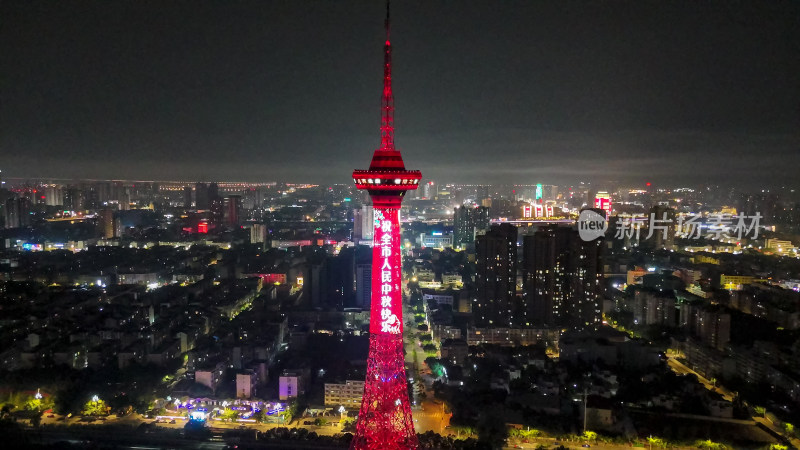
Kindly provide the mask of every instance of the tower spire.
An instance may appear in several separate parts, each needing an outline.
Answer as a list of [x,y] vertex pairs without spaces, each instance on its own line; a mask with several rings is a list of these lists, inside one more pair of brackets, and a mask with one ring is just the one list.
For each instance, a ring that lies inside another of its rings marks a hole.
[[387,0],[386,7],[385,29],[386,33],[386,39],[388,43],[390,36],[390,0]]
[[379,149],[383,151],[394,151],[394,103],[391,79],[392,65],[390,35],[390,2],[387,0],[387,9],[385,23],[386,39],[384,47],[384,72],[383,89],[381,105],[382,107],[381,130],[381,145]]

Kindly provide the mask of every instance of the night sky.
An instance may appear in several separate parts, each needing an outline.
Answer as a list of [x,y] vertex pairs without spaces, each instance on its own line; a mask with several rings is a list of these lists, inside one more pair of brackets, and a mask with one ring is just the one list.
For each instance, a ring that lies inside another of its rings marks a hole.
[[[577,181],[643,183],[795,184],[800,156],[800,1],[739,1],[466,1],[396,0],[392,4],[396,141],[409,168],[422,170],[424,178],[460,182],[572,183]],[[68,1],[0,1],[0,166],[4,176],[114,178],[170,180],[229,180],[319,182],[349,182],[352,169],[366,167],[379,139],[384,2],[376,1]]]

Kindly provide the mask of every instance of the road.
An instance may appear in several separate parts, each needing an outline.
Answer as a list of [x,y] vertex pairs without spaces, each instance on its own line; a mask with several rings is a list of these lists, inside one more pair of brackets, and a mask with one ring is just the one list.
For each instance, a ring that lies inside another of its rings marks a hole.
[[[766,418],[762,417],[753,417],[754,420],[762,425],[767,428],[768,428],[777,434],[785,437],[784,431],[777,426],[770,420]],[[794,449],[795,448],[800,448],[800,439],[796,438],[791,438],[790,441]]]
[[[717,386],[713,383],[701,375],[685,365],[673,357],[669,357],[667,361],[668,366],[676,373],[681,375],[690,374],[697,376],[698,380],[708,389],[721,395],[727,401],[731,402],[735,399],[735,394],[721,386]],[[785,432],[769,420],[762,417],[753,416],[752,419],[773,431],[775,433],[785,437]],[[794,438],[789,439],[795,448],[800,448],[800,439]]]
[[[432,387],[434,379],[425,362],[425,353],[418,342],[418,332],[413,320],[414,314],[407,302],[404,302],[404,315],[407,324],[405,330],[404,342],[406,354],[406,365],[412,368],[409,372],[409,378],[413,379],[414,384],[421,387],[414,390],[412,401],[412,413],[416,432],[421,433],[431,431],[444,435],[449,434],[450,414],[445,412],[444,403],[435,399]],[[425,396],[420,396],[418,392],[424,392]]]
[[731,402],[735,399],[735,394],[721,386],[717,386],[709,380],[685,365],[673,357],[668,357],[667,362],[668,366],[677,374],[682,375],[692,374],[696,376],[701,383],[709,390],[718,393],[727,401]]
[[227,444],[222,440],[207,440],[203,441],[186,439],[181,437],[168,436],[156,434],[149,434],[138,432],[125,432],[118,430],[111,432],[104,432],[101,427],[96,430],[89,431],[81,429],[59,429],[53,430],[43,429],[30,433],[35,441],[47,444],[62,442],[68,442],[75,445],[81,446],[88,442],[100,442],[104,445],[113,444],[114,448],[142,450],[172,448],[207,450],[218,450],[225,449]]

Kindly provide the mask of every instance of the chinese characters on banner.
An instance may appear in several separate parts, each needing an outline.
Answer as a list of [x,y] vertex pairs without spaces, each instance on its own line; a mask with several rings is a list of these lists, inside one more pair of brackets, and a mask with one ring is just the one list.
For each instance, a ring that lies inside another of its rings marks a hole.
[[402,333],[401,279],[400,244],[398,211],[393,209],[375,209],[374,218],[372,289],[371,320],[370,331],[374,333],[381,333],[398,334]]

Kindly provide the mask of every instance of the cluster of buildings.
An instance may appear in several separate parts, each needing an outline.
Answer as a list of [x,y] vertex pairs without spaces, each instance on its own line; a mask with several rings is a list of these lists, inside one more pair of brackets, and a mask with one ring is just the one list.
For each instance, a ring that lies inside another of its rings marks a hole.
[[[4,315],[0,332],[0,359],[10,371],[63,367],[78,371],[113,366],[122,371],[145,365],[170,376],[169,388],[174,397],[287,402],[302,395],[321,408],[354,410],[361,404],[372,276],[372,210],[364,197],[349,186],[212,183],[147,183],[110,181],[10,186],[1,190],[4,226],[0,233],[0,286]],[[619,379],[631,371],[653,373],[657,384],[666,346],[678,352],[686,365],[706,377],[769,385],[798,402],[798,342],[786,342],[784,332],[800,329],[799,272],[774,261],[794,256],[793,238],[770,229],[792,223],[792,205],[769,196],[748,196],[743,206],[772,213],[758,240],[688,242],[674,229],[650,238],[613,236],[619,217],[679,215],[684,202],[724,201],[696,191],[641,189],[600,191],[589,185],[566,187],[444,185],[426,182],[404,202],[401,242],[404,275],[414,288],[406,293],[424,304],[424,320],[442,362],[466,370],[484,358],[527,349],[540,353],[524,360],[511,360],[490,381],[492,387],[512,393],[525,381],[530,388],[510,400],[508,422],[516,422],[513,411],[530,409],[542,414],[569,414],[583,393],[575,391],[568,367],[582,365],[598,369],[587,390],[589,409],[611,429],[620,423],[620,412],[606,405],[620,391]],[[592,205],[611,215],[606,238],[584,241],[567,218]],[[659,392],[636,401],[643,409],[658,405],[680,414],[685,397]],[[341,343],[340,362],[311,358],[320,342]],[[728,418],[725,402],[712,396],[706,399],[707,410]],[[663,346],[630,336],[653,331],[668,341]],[[744,339],[739,328],[743,323],[761,331],[769,323],[773,330]],[[467,378],[454,375],[446,383],[459,390]],[[614,333],[609,324],[627,331]]]

